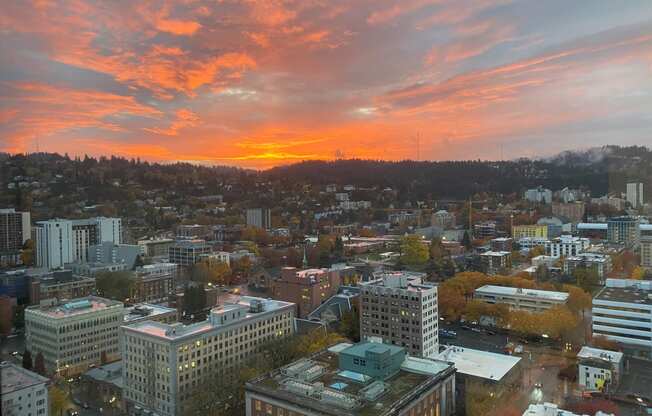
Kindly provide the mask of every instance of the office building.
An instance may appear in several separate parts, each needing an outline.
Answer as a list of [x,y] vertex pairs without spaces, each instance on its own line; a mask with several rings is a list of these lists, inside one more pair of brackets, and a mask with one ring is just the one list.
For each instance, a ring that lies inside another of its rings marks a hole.
[[445,230],[455,228],[456,223],[456,219],[455,214],[444,210],[440,210],[431,215],[431,225]]
[[594,336],[603,336],[622,344],[626,349],[630,349],[634,354],[648,358],[652,358],[652,281],[646,281],[622,279],[607,279],[605,287],[594,297],[592,305],[592,327]]
[[547,225],[541,225],[534,224],[530,225],[516,225],[512,227],[512,237],[517,240],[524,238],[548,238],[548,229]]
[[88,247],[106,242],[117,244],[122,244],[122,224],[120,218],[97,217],[88,219],[72,220],[73,240],[73,260],[79,262],[86,262],[90,261],[88,255]]
[[245,388],[246,416],[286,415],[323,416],[397,416],[422,415],[451,416],[455,414],[455,367],[449,362],[407,356],[404,348],[390,345],[364,342],[357,344],[338,344],[310,357],[299,360],[249,381]]
[[486,221],[488,222],[483,222],[474,224],[473,229],[473,233],[475,238],[480,239],[488,239],[496,237],[496,222]]
[[513,251],[513,239],[506,237],[501,237],[490,240],[490,251]]
[[641,266],[647,270],[652,272],[652,236],[642,236],[640,243],[640,248]]
[[488,251],[481,254],[480,258],[483,269],[486,273],[490,275],[494,275],[508,272],[512,266],[512,253],[509,251]]
[[18,212],[13,209],[0,209],[0,253],[4,253],[19,252],[27,240],[31,239],[31,221],[29,212]]
[[552,202],[552,216],[562,217],[567,219],[574,223],[581,222],[584,216],[585,212],[585,202]]
[[56,270],[48,274],[41,275],[37,277],[30,279],[30,304],[37,304],[46,300],[57,301],[69,299],[75,299],[90,296],[96,289],[94,278],[75,275],[71,270]]
[[563,305],[568,301],[569,293],[544,290],[527,289],[514,287],[509,287],[490,285],[485,285],[474,290],[474,298],[481,301],[492,304],[504,304],[508,305],[510,309],[532,312],[542,312],[558,305]]
[[132,302],[141,302],[158,303],[167,302],[171,295],[175,294],[175,280],[177,276],[178,266],[173,263],[156,263],[149,265],[144,265],[136,270],[137,279],[135,284]]
[[596,391],[615,392],[619,384],[621,376],[624,370],[624,354],[620,352],[600,349],[587,346],[583,346],[577,356],[578,362],[578,383],[581,389],[592,391]]
[[610,218],[607,222],[607,240],[611,243],[616,243],[623,244],[629,247],[638,247],[641,232],[639,219],[635,217],[624,216],[622,217],[618,217]]
[[75,251],[72,225],[72,221],[68,220],[50,220],[48,221],[41,221],[36,223],[34,229],[35,236],[36,264],[39,267],[44,267],[50,269],[62,268],[65,264],[74,262],[74,255]]
[[124,325],[132,325],[144,321],[153,321],[172,324],[178,321],[178,316],[177,309],[161,305],[144,303],[139,303],[139,304],[129,307],[124,308]]
[[604,280],[607,274],[612,271],[612,263],[611,256],[603,254],[583,252],[585,253],[580,253],[574,256],[564,258],[563,268],[565,275],[572,275],[575,269],[580,268],[591,269],[596,271],[600,280]]
[[177,264],[180,266],[189,267],[197,263],[202,256],[211,253],[211,246],[203,240],[181,240],[169,247],[169,262]]
[[632,208],[637,209],[643,207],[644,203],[643,183],[639,182],[629,182],[626,186],[626,199]]
[[330,271],[327,269],[308,269],[302,270],[291,267],[285,267],[281,269],[281,277],[272,283],[272,298],[297,304],[297,315],[301,318],[305,318],[320,305],[333,295],[337,293],[340,283],[339,273],[336,271]]
[[255,208],[251,209],[246,209],[246,222],[247,226],[265,229],[268,230],[272,228],[271,214],[271,210],[263,208]]
[[517,241],[519,248],[523,251],[528,251],[536,247],[540,247],[544,248],[549,241],[547,238],[543,238],[539,237],[538,238],[530,237],[525,237],[527,238],[522,238]]
[[147,257],[167,257],[169,254],[169,248],[175,244],[175,240],[171,239],[163,238],[158,239],[154,239],[140,240],[136,243],[141,247],[141,253]]
[[238,371],[238,367],[254,354],[262,344],[294,333],[295,304],[279,301],[243,296],[238,303],[225,305],[212,309],[206,321],[187,325],[177,323],[171,324],[149,321],[143,321],[121,328],[124,387],[124,398],[128,412],[132,413],[139,409],[165,416],[186,414],[192,403],[192,396],[198,386],[214,377],[229,377]]
[[527,190],[524,194],[524,199],[530,202],[537,203],[541,203],[550,204],[552,201],[552,190],[541,187],[536,188]]
[[120,357],[118,334],[123,321],[123,303],[93,296],[89,296],[60,304],[27,307],[25,311],[26,348],[35,358],[38,353],[43,354],[46,370],[49,374],[56,373],[65,376],[78,374],[86,371],[90,365],[99,365],[103,359],[108,362]]
[[411,356],[428,357],[438,352],[439,345],[438,334],[438,317],[437,286],[422,282],[424,274],[404,271],[378,273],[374,274],[374,280],[361,283],[360,312],[360,335],[362,340],[380,339],[384,343],[404,347]]
[[546,255],[559,258],[560,257],[564,257],[575,256],[585,251],[590,245],[590,240],[586,238],[575,237],[570,235],[563,235],[545,243],[545,247]]
[[48,384],[50,380],[40,375],[16,365],[8,362],[0,362],[0,386],[1,414],[5,416],[47,416],[49,412]]

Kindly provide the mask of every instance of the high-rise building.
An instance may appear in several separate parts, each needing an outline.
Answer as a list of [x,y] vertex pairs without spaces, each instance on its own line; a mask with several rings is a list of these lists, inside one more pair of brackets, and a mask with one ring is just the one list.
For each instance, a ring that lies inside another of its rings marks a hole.
[[117,218],[96,217],[89,219],[73,220],[72,225],[74,236],[74,260],[80,262],[88,262],[88,247],[106,242],[117,244],[122,244],[122,232],[121,219]]
[[247,226],[249,226],[266,229],[271,229],[271,210],[263,208],[254,208],[246,210],[246,222]]
[[0,365],[0,374],[1,388],[0,392],[1,408],[1,414],[7,416],[46,416],[49,414],[48,393],[48,384],[50,380],[38,374],[11,363],[3,362]]
[[385,343],[404,347],[410,355],[424,357],[428,357],[438,352],[439,345],[438,338],[438,309],[437,286],[422,282],[423,274],[404,271],[376,273],[373,280],[361,284],[360,311],[360,327],[361,339],[365,340],[378,339]]
[[124,308],[123,303],[103,298],[91,296],[59,304],[27,307],[25,311],[26,348],[35,358],[39,353],[43,354],[46,371],[63,375],[79,374],[92,365],[98,365],[103,361],[109,361],[119,358],[119,328],[123,321]]
[[181,266],[188,267],[193,265],[199,261],[204,255],[210,254],[212,250],[210,245],[203,240],[179,240],[168,248],[168,253],[169,262],[177,264]]
[[566,218],[572,222],[579,222],[583,219],[585,212],[585,206],[584,202],[570,202],[566,203],[562,202],[552,202],[552,215],[560,217]]
[[630,247],[637,247],[639,243],[641,231],[640,226],[640,222],[638,218],[629,216],[624,216],[620,217],[615,217],[608,219],[607,226],[607,240],[611,243],[616,243],[623,244]]
[[0,209],[0,253],[11,252],[16,252],[20,250],[25,242],[31,238],[31,233],[30,212],[18,212],[13,209]]
[[198,386],[214,377],[227,377],[238,371],[239,367],[266,342],[293,334],[295,304],[259,298],[243,296],[238,303],[224,305],[212,310],[207,320],[189,325],[144,321],[122,327],[122,346],[124,393],[127,409],[130,413],[139,407],[163,416],[169,416],[186,414],[192,405],[193,392]]
[[433,359],[427,359],[408,356],[405,348],[371,342],[362,342],[354,345],[346,343],[335,345],[308,358],[299,360],[249,381],[245,388],[246,416],[286,415],[291,416],[409,416],[415,415],[450,416],[456,413],[455,400],[455,366],[450,362]]
[[34,227],[36,244],[36,266],[51,269],[61,268],[66,264],[74,261],[74,251],[72,221],[68,220],[51,220],[37,222]]
[[524,199],[530,202],[550,204],[552,201],[552,190],[541,187],[532,189],[528,189],[524,194]]
[[632,207],[636,209],[642,207],[644,204],[643,183],[639,182],[631,182],[626,184],[626,200]]

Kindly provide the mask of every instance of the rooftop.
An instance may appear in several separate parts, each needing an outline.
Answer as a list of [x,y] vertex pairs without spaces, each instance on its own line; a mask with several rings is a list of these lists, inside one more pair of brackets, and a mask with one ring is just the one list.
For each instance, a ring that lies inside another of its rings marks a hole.
[[511,252],[505,251],[488,251],[483,253],[482,252],[481,256],[502,256],[511,255]]
[[[594,298],[594,304],[596,300],[601,301],[615,302],[634,303],[652,306],[652,291],[649,289],[645,289],[645,282],[641,282],[641,286],[637,287],[633,286],[627,287],[609,287],[609,284],[601,290]],[[617,280],[615,279],[607,279],[610,280]]]
[[439,360],[453,362],[458,372],[462,374],[494,381],[499,381],[513,368],[518,364],[521,358],[519,357],[460,347],[452,345],[446,348],[445,350],[433,357]]
[[36,385],[49,382],[49,379],[11,363],[3,362],[0,365],[0,372],[1,388],[0,393],[4,395]]
[[381,287],[407,290],[417,292],[429,290],[436,288],[436,285],[428,283],[423,283],[422,279],[426,276],[425,273],[406,271],[385,271],[373,273],[373,277],[376,279],[363,283],[362,286],[371,287]]
[[111,308],[119,307],[121,310],[123,306],[122,302],[112,300],[94,296],[90,296],[76,299],[67,302],[49,306],[33,306],[26,309],[31,313],[44,315],[53,318],[64,318],[93,313]]
[[[391,414],[397,409],[454,372],[453,364],[435,360],[406,357],[397,372],[385,379],[380,379],[339,368],[339,354],[343,351],[349,352],[369,348],[369,343],[363,343],[362,346],[345,343],[333,346],[306,359],[299,360],[250,381],[247,385],[247,390],[253,391],[312,410],[319,414],[338,416],[380,416]],[[379,347],[401,348],[383,344]]]
[[83,376],[96,381],[109,383],[115,385],[116,387],[123,388],[122,367],[122,362],[121,360],[90,369]]
[[165,306],[153,304],[139,304],[131,307],[125,308],[124,321],[125,324],[145,319],[150,319],[153,317],[166,314],[176,314],[178,310],[171,308]]
[[594,359],[603,360],[608,362],[617,363],[621,362],[623,358],[623,354],[622,352],[600,349],[587,346],[583,346],[577,356],[578,358],[587,359]]
[[484,294],[510,296],[529,297],[534,298],[551,300],[565,302],[569,297],[568,293],[552,291],[531,289],[525,289],[513,287],[490,285],[485,285],[476,289],[475,292]]

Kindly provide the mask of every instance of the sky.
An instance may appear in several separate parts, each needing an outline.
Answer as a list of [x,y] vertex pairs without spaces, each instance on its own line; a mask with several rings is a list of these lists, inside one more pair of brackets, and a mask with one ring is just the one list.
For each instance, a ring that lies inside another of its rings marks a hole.
[[97,1],[4,0],[0,17],[0,151],[13,153],[43,151],[83,155],[116,155],[163,162],[181,161],[262,169],[309,159],[366,158],[394,160],[505,159],[548,156],[564,150],[614,144],[652,144],[652,1],[646,0],[512,0],[227,0]]

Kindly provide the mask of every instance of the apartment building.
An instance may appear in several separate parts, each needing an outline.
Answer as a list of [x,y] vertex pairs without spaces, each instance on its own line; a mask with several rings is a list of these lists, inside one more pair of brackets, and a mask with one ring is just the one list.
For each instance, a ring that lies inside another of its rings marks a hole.
[[594,336],[604,336],[621,344],[636,355],[652,359],[652,282],[626,279],[607,279],[605,286],[594,298],[592,304],[592,328]]
[[512,227],[512,237],[517,240],[524,238],[548,238],[548,226],[543,224],[532,224],[530,225],[516,225]]
[[197,263],[202,256],[211,253],[211,246],[203,240],[179,240],[169,247],[168,252],[169,262],[177,264],[181,266],[188,267]]
[[616,243],[623,244],[630,247],[637,247],[639,243],[641,232],[639,219],[635,217],[625,216],[620,217],[616,217],[608,219],[607,224],[607,240],[611,243]]
[[492,275],[499,274],[507,271],[511,269],[512,265],[512,253],[508,251],[488,251],[480,255],[481,263],[483,267],[487,274]]
[[490,251],[507,251],[511,252],[513,248],[513,239],[508,237],[498,237],[500,238],[495,238],[490,241]]
[[0,362],[0,386],[1,414],[5,416],[47,416],[49,413],[48,384],[50,380],[40,375],[14,364],[7,362]]
[[528,251],[536,247],[545,247],[549,241],[547,238],[537,237],[525,237],[517,240],[520,250]]
[[361,284],[360,311],[360,332],[362,340],[380,339],[384,343],[404,347],[411,356],[428,357],[438,352],[439,345],[438,338],[438,315],[437,286],[422,282],[424,274],[404,271],[384,272],[374,274],[374,280]]
[[480,239],[495,238],[497,230],[497,226],[495,222],[488,221],[474,224],[473,229],[473,233],[475,238]]
[[578,360],[578,383],[581,389],[592,391],[606,391],[615,392],[624,370],[624,354],[621,352],[600,349],[587,346],[583,346],[577,356]]
[[238,303],[224,305],[212,310],[206,321],[188,325],[177,323],[171,324],[149,321],[143,321],[121,328],[124,389],[123,395],[128,412],[133,414],[142,411],[167,416],[186,414],[192,403],[192,393],[204,382],[214,377],[228,377],[237,371],[238,367],[256,352],[261,345],[279,337],[286,337],[294,333],[295,304],[286,302],[243,296]]
[[584,252],[564,259],[563,268],[565,274],[572,275],[575,269],[580,268],[592,269],[596,271],[600,279],[603,280],[613,267],[611,257],[604,254]]
[[107,242],[115,244],[122,244],[122,224],[120,218],[97,217],[88,219],[71,220],[73,235],[73,260],[79,262],[89,262],[88,251],[89,247],[95,245]]
[[253,208],[246,210],[246,222],[247,226],[266,229],[272,229],[271,210],[263,208]]
[[553,202],[552,205],[552,215],[565,218],[575,223],[582,221],[585,213],[585,204],[582,202],[570,202],[566,203],[562,202]]
[[177,265],[173,263],[157,263],[159,264],[146,265],[136,270],[137,278],[132,298],[132,302],[147,302],[154,303],[165,302],[169,300],[170,295],[174,294],[176,285],[175,281],[177,274]]
[[644,195],[643,191],[644,185],[640,182],[629,182],[626,186],[626,199],[632,208],[636,209],[641,208],[644,204]]
[[352,345],[347,343],[338,344],[318,353],[256,378],[247,383],[245,388],[246,416],[284,415],[289,416],[410,416],[417,415],[450,416],[455,414],[455,367],[450,362],[408,356],[405,349],[397,346],[367,342]]
[[569,293],[543,290],[528,289],[490,285],[485,285],[474,290],[474,299],[493,304],[504,304],[508,305],[510,309],[521,310],[532,312],[542,312],[558,305],[562,305],[566,303],[569,297]]
[[530,202],[537,203],[542,203],[549,204],[552,202],[552,198],[553,194],[551,190],[539,186],[539,187],[531,189],[526,190],[524,194],[524,199]]
[[89,296],[61,304],[28,307],[25,311],[26,348],[34,357],[39,353],[43,354],[46,372],[64,375],[72,375],[81,373],[91,365],[100,365],[103,356],[109,361],[120,357],[118,337],[120,326],[123,322],[123,303],[93,296]]
[[561,257],[566,257],[575,256],[585,251],[590,245],[590,240],[587,238],[576,237],[569,235],[563,235],[546,242],[545,245],[546,254],[550,256],[558,258]]
[[302,270],[292,267],[285,267],[281,269],[280,278],[272,281],[272,298],[294,303],[297,305],[297,315],[301,318],[305,318],[320,305],[332,296],[337,293],[340,283],[339,272],[326,269],[308,269]]
[[169,255],[169,248],[175,244],[175,240],[167,238],[161,238],[157,239],[138,240],[137,245],[141,247],[141,253],[147,257],[165,257]]
[[[29,212],[18,212],[13,209],[0,209],[0,257],[11,257],[19,260],[19,254],[25,242],[31,238],[31,221]],[[19,261],[8,261],[6,265],[23,264]],[[2,261],[0,261],[0,266],[3,266]]]

